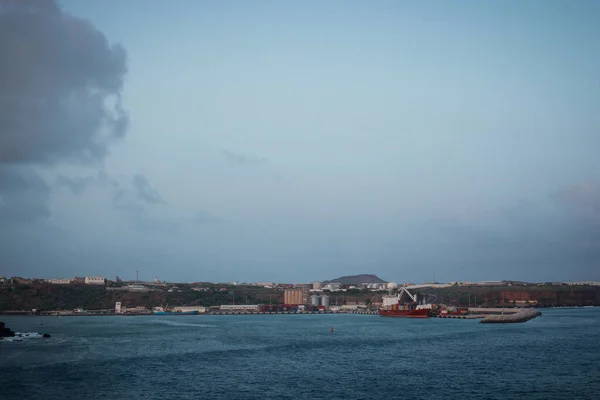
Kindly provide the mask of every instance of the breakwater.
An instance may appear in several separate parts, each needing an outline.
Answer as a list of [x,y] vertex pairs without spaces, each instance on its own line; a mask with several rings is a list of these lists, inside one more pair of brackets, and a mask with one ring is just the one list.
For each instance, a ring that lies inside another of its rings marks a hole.
[[528,309],[507,315],[486,315],[479,323],[520,323],[528,321],[537,317],[541,315],[541,311],[534,309]]

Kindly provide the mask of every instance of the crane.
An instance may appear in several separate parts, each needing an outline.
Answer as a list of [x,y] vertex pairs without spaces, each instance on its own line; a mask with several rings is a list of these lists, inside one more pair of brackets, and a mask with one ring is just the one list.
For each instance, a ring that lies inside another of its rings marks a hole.
[[403,293],[406,293],[409,298],[414,302],[417,303],[417,294],[412,294],[403,286],[402,286],[399,294],[399,298],[401,298]]

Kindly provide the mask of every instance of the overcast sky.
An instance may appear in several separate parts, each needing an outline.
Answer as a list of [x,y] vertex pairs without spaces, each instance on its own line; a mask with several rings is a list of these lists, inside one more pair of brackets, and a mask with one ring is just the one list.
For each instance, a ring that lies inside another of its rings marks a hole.
[[464,1],[333,1],[321,2],[156,0],[50,1],[0,0],[0,275],[54,278],[93,275],[133,279],[138,269],[142,280],[157,277],[171,281],[258,281],[303,282],[369,272],[391,281],[409,282],[467,280],[512,279],[535,281],[566,280],[600,280],[600,3],[593,1],[468,2]]

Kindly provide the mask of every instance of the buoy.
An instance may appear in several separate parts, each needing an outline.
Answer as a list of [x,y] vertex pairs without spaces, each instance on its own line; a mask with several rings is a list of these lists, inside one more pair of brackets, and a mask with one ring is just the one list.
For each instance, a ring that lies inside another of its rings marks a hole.
[[334,328],[332,327],[331,326],[330,332],[334,332]]

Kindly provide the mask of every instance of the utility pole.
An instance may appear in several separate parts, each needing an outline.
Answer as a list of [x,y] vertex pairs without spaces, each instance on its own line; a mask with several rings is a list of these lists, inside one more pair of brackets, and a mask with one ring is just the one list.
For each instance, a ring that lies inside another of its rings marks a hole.
[[136,270],[136,282],[139,283],[139,270]]

